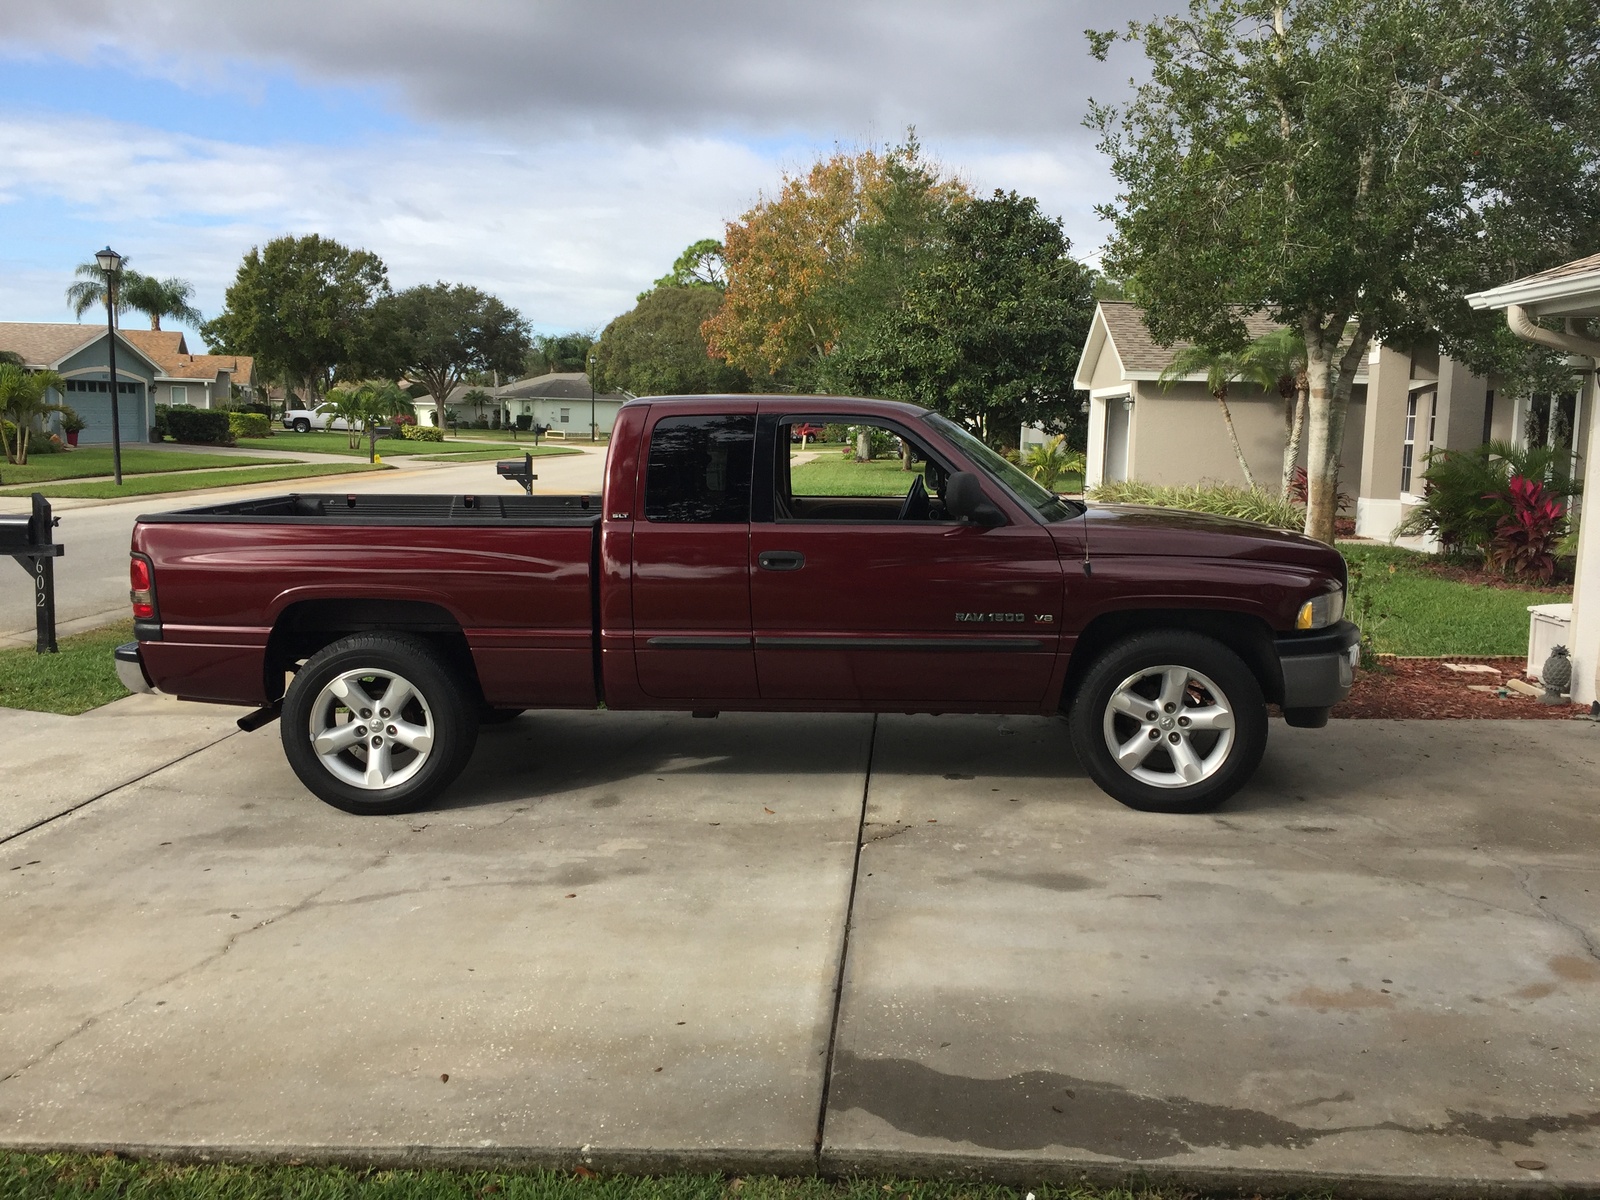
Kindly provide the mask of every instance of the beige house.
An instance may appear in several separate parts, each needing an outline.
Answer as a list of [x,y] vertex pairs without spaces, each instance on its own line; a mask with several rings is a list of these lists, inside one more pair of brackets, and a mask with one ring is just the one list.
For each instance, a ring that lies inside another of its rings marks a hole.
[[[1567,353],[1579,383],[1573,399],[1572,429],[1581,464],[1595,461],[1600,452],[1600,391],[1595,370],[1600,363],[1600,341],[1590,333],[1590,321],[1600,317],[1600,258],[1598,254],[1467,297],[1473,308],[1504,310],[1509,327],[1523,338]],[[1600,527],[1600,520],[1581,520],[1569,647],[1573,666],[1571,696],[1574,702],[1594,705],[1600,698]],[[1539,320],[1554,318],[1564,323],[1561,331],[1541,327]]]
[[[189,352],[183,332],[177,331],[121,330],[123,338],[137,347],[160,367],[153,390],[153,401],[158,404],[187,405],[204,409],[226,407],[235,399],[249,403],[257,398],[253,357],[243,355],[194,355]],[[239,388],[239,397],[232,396],[234,387]]]
[[[1109,481],[1132,480],[1164,486],[1210,482],[1245,484],[1218,405],[1206,388],[1204,373],[1194,374],[1167,386],[1159,378],[1189,343],[1159,346],[1146,327],[1141,310],[1131,302],[1099,302],[1073,382],[1088,395],[1087,488]],[[1280,477],[1285,434],[1284,403],[1276,391],[1265,392],[1251,384],[1237,383],[1230,388],[1228,403],[1240,444],[1257,484],[1272,489]],[[1349,492],[1360,470],[1368,376],[1357,375],[1345,436],[1342,479]],[[1258,314],[1247,319],[1247,331],[1253,339],[1279,328],[1274,322]],[[1042,439],[1041,433],[1026,429],[1024,444]]]
[[[1525,446],[1532,436],[1545,442],[1586,433],[1593,414],[1570,397],[1513,397],[1428,346],[1408,351],[1378,344],[1355,380],[1342,443],[1341,490],[1353,497],[1356,534],[1388,541],[1405,515],[1421,501],[1428,454],[1437,449],[1465,449],[1496,438]],[[1155,342],[1135,304],[1109,301],[1099,303],[1079,364],[1075,385],[1088,393],[1087,487],[1125,478],[1164,486],[1208,482],[1244,484],[1219,408],[1199,373],[1165,387],[1159,379],[1187,343],[1164,347]],[[1279,479],[1285,434],[1283,403],[1278,395],[1241,383],[1230,388],[1229,405],[1243,451],[1258,484],[1271,489]],[[1261,315],[1246,322],[1254,338],[1279,327]],[[1024,429],[1024,445],[1044,439],[1040,430]]]

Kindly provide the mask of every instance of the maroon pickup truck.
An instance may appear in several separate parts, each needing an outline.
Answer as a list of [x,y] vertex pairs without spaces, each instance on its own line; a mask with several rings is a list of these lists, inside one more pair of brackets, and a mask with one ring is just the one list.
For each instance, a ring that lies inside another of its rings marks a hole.
[[[259,709],[240,722],[251,729],[279,715],[286,756],[304,785],[328,803],[354,813],[394,813],[427,804],[454,780],[472,753],[479,725],[535,708],[953,713],[1064,714],[1079,761],[1101,789],[1132,808],[1195,812],[1218,804],[1252,776],[1266,745],[1269,702],[1294,726],[1320,726],[1350,688],[1360,631],[1342,619],[1346,573],[1341,555],[1322,543],[1249,523],[1175,511],[1077,504],[1049,492],[954,423],[910,404],[830,397],[739,396],[639,399],[620,408],[600,495],[289,495],[141,517],[133,531],[131,573],[137,641],[115,651],[128,687]],[[789,434],[794,426],[846,425],[890,435],[909,450],[907,473],[846,466],[834,448],[819,471]]]

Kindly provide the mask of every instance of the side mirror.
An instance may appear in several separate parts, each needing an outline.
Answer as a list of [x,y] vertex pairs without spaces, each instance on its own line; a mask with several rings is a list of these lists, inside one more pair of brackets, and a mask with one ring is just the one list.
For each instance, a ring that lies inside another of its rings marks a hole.
[[993,527],[1005,524],[1005,517],[999,508],[987,499],[982,489],[979,478],[971,472],[953,472],[946,483],[944,494],[945,505],[948,512],[959,519],[986,527]]

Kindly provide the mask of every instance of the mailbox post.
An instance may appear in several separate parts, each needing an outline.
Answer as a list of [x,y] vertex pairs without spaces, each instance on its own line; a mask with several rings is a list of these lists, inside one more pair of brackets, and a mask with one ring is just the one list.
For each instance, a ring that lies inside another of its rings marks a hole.
[[41,493],[33,493],[31,514],[0,515],[0,554],[9,555],[31,575],[34,585],[36,621],[36,651],[41,654],[57,652],[53,561],[64,554],[64,546],[53,541],[53,529],[60,520],[52,515],[51,507]]
[[498,476],[518,483],[527,494],[531,495],[533,481],[539,478],[532,472],[532,455],[526,453],[521,460],[501,460],[496,463],[496,471]]

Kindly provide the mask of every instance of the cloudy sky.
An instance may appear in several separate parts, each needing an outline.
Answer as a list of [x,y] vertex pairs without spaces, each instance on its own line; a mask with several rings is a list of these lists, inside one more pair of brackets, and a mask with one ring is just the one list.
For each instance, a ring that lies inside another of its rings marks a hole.
[[1061,217],[1080,257],[1092,259],[1105,234],[1092,209],[1112,188],[1082,120],[1088,97],[1117,98],[1139,65],[1131,53],[1102,66],[1088,56],[1082,31],[1175,6],[1166,0],[1110,5],[1082,0],[718,0],[272,0],[16,0],[0,10],[0,320],[71,320],[62,296],[75,265],[109,242],[142,271],[192,280],[202,312],[214,313],[244,251],[282,233],[319,232],[382,255],[396,287],[438,279],[471,283],[502,296],[544,331],[602,327],[692,240],[714,235],[782,177],[832,147],[892,143],[912,123],[931,154],[980,189],[1018,188]]

